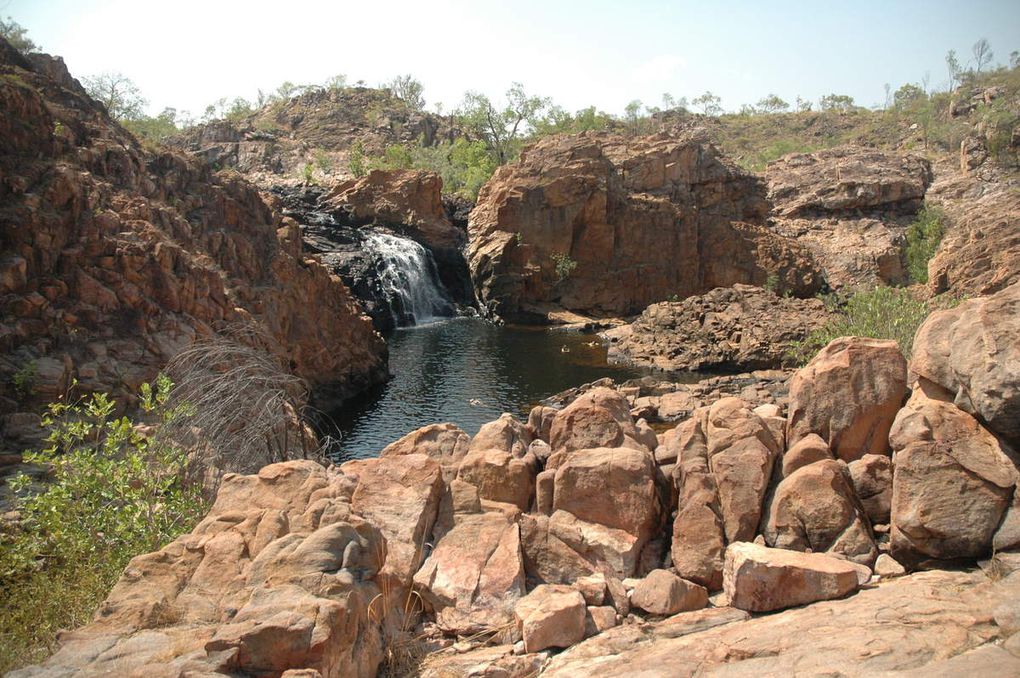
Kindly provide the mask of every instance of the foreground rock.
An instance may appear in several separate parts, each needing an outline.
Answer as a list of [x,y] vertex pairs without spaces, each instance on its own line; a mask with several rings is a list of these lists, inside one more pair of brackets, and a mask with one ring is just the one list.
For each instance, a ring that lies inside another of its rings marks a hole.
[[991,296],[967,300],[957,307],[932,313],[918,331],[915,339],[911,370],[928,390],[933,387],[942,391],[956,406],[978,418],[992,431],[1002,437],[1015,449],[1020,449],[1020,344],[1016,341],[1020,328],[1020,283],[1016,283]]
[[726,551],[724,574],[724,590],[732,606],[752,612],[766,612],[823,600],[843,597],[859,588],[857,569],[846,561],[815,553],[797,553],[783,549],[773,549],[744,542],[730,544]]
[[846,676],[871,676],[914,669],[933,676],[952,661],[956,670],[946,669],[945,675],[1015,675],[1019,669],[1016,655],[997,654],[992,664],[974,665],[973,651],[1002,650],[999,645],[1010,633],[993,622],[993,611],[1005,600],[1020,596],[1020,579],[1014,576],[993,583],[979,572],[922,572],[865,589],[846,599],[827,601],[746,620],[729,607],[682,614],[656,625],[619,627],[583,642],[550,660],[542,675],[548,678],[570,678],[583,675],[622,677],[638,675],[682,677],[708,675],[771,675],[832,676],[833,666]]
[[921,157],[847,146],[805,154],[791,154],[769,164],[765,174],[776,233],[795,239],[810,250],[825,272],[827,282],[836,289],[906,282],[903,249],[905,245],[904,231],[920,207],[933,175],[929,163]]
[[577,590],[567,586],[543,585],[538,587],[518,602],[515,611],[518,626],[527,652],[536,652],[549,648],[567,648],[584,638],[586,602]]
[[705,294],[691,297],[679,302],[663,302],[651,305],[631,324],[608,331],[603,335],[610,343],[608,355],[611,361],[650,367],[666,371],[692,371],[722,369],[768,369],[780,367],[790,361],[789,353],[794,343],[802,341],[814,330],[824,324],[828,314],[821,300],[788,298],[760,288],[738,284],[730,288],[717,288]]
[[930,561],[976,558],[990,554],[994,535],[1013,500],[1018,477],[1016,457],[970,415],[950,403],[930,399],[918,390],[898,415],[889,438],[895,451],[891,514],[891,554],[904,565],[915,566]]
[[715,149],[695,137],[660,135],[635,139],[593,133],[545,138],[523,152],[519,161],[500,168],[481,192],[469,223],[469,262],[480,300],[491,312],[510,320],[542,320],[556,307],[589,314],[628,314],[675,295],[685,297],[735,283],[764,284],[771,275],[795,295],[809,296],[820,288],[821,278],[805,250],[795,242],[777,236],[759,225],[767,210],[763,192],[756,179],[722,158]]

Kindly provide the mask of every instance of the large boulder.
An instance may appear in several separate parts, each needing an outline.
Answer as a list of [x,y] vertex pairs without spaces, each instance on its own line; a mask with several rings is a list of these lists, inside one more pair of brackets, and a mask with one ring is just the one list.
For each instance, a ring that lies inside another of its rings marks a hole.
[[515,614],[518,628],[521,634],[526,652],[537,652],[549,648],[566,648],[582,640],[585,633],[586,605],[582,595],[575,588],[559,585],[541,585],[519,601],[515,609]]
[[704,587],[684,580],[667,570],[658,569],[651,572],[637,583],[631,597],[631,604],[651,614],[665,616],[704,608],[708,603],[708,593]]
[[929,384],[943,389],[956,406],[976,417],[1016,449],[1020,449],[1020,308],[1020,281],[991,296],[970,299],[953,308],[934,312],[925,321],[916,334],[910,371],[925,385]]
[[893,464],[891,459],[883,455],[867,455],[847,465],[855,492],[872,524],[877,525],[888,525],[890,517],[893,477]]
[[526,593],[519,527],[513,519],[498,511],[463,516],[441,539],[414,578],[415,586],[436,613],[436,623],[444,632],[468,635],[499,627],[513,621],[514,604]]
[[443,469],[444,479],[451,480],[456,474],[457,468],[469,449],[471,438],[457,426],[451,423],[427,425],[409,433],[380,451],[380,457],[400,456],[412,454],[424,454],[438,461]]
[[350,500],[355,479],[306,460],[265,466],[256,476],[225,475],[210,513],[195,529],[156,552],[134,557],[90,623],[61,637],[61,648],[40,668],[26,670],[25,675],[168,675],[279,675],[288,669],[313,669],[325,677],[375,677],[383,657],[384,630],[378,620],[403,617],[404,597],[389,594],[379,575],[389,557],[387,538],[353,509]]
[[662,302],[648,306],[633,323],[607,331],[604,335],[610,342],[609,360],[645,366],[667,371],[729,369],[752,370],[778,368],[789,361],[788,353],[795,342],[802,341],[815,329],[824,324],[827,314],[821,300],[780,296],[781,290],[769,290],[741,284],[717,289],[679,301]]
[[917,566],[929,561],[977,558],[990,553],[993,537],[1013,499],[1018,477],[1015,455],[973,417],[950,403],[931,399],[918,389],[898,415],[890,435],[890,441],[895,451],[891,511],[891,553],[902,565]]
[[848,463],[868,454],[888,454],[888,432],[906,394],[907,367],[906,362],[895,341],[843,336],[833,340],[793,377],[790,383],[787,443],[790,447],[812,432],[826,441],[835,457]]
[[782,238],[759,225],[767,210],[759,180],[724,159],[715,149],[696,136],[663,134],[636,139],[597,133],[579,135],[547,137],[525,150],[517,162],[501,166],[482,190],[469,221],[469,262],[480,301],[490,310],[508,319],[529,320],[546,316],[555,305],[584,313],[628,314],[676,294],[683,297],[736,283],[763,284],[772,274],[796,294],[810,296],[822,282],[806,251],[794,241]]
[[[549,442],[553,453],[567,453],[582,449],[629,446],[641,449],[648,449],[638,440],[641,436],[631,417],[629,401],[618,390],[604,387],[597,387],[583,394],[553,416],[549,429]],[[557,465],[566,458],[566,454],[559,454],[553,465]]]
[[528,451],[533,438],[527,427],[505,413],[498,419],[483,426],[471,442],[468,453],[461,461],[457,475],[458,479],[476,486],[481,499],[512,504],[525,512],[530,508],[535,492],[535,482],[538,466],[538,459]]
[[728,543],[754,540],[761,519],[763,504],[780,447],[765,422],[739,398],[723,398],[708,408],[701,408],[677,429],[678,462],[672,474],[679,494],[678,511],[673,523],[671,553],[673,565],[680,576],[714,590],[721,587],[724,549]]
[[724,573],[724,589],[732,607],[753,612],[767,612],[818,601],[842,597],[858,589],[858,572],[852,563],[826,555],[813,553],[800,553],[783,549],[775,549],[744,542],[738,542],[727,546]]
[[776,488],[770,503],[763,533],[768,546],[793,550],[839,555],[860,564],[872,565],[878,553],[865,512],[856,495],[850,474],[843,462],[827,459],[802,467],[782,480]]

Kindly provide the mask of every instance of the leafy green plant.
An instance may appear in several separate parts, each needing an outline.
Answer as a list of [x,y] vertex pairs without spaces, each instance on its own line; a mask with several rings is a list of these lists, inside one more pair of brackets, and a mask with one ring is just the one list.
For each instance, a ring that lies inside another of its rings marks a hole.
[[33,389],[35,380],[38,375],[37,362],[33,360],[25,363],[17,370],[13,376],[13,383],[16,393],[23,398],[31,394]]
[[323,173],[328,173],[332,171],[333,167],[333,162],[331,157],[322,149],[317,149],[315,152],[315,163]]
[[908,273],[912,281],[922,283],[927,282],[928,278],[927,266],[929,261],[935,254],[944,234],[944,228],[942,223],[943,213],[938,207],[925,205],[918,214],[917,219],[907,228],[906,235],[907,244],[905,250]]
[[571,258],[567,253],[552,253],[552,258],[555,265],[555,269],[559,282],[568,278],[577,267],[577,262]]
[[776,273],[770,273],[767,277],[762,289],[764,289],[778,295],[780,285],[780,276]]
[[826,301],[834,315],[824,326],[813,332],[803,341],[792,344],[787,356],[795,364],[805,364],[822,348],[834,339],[843,336],[855,336],[895,340],[905,357],[910,358],[914,335],[931,310],[929,303],[916,299],[907,289],[882,286],[871,290],[860,291],[835,308],[832,299]]
[[356,178],[364,177],[367,173],[363,144],[360,141],[356,141],[351,147],[348,158],[348,164],[350,172]]
[[315,183],[314,174],[314,166],[310,163],[305,163],[302,169],[302,178],[305,184],[310,184]]
[[[103,393],[74,401],[52,403],[43,421],[49,432],[44,449],[24,453],[25,462],[47,470],[46,482],[36,486],[27,474],[18,474],[9,481],[20,522],[0,535],[0,672],[42,658],[52,650],[57,630],[84,624],[133,556],[156,549],[193,527],[208,508],[199,485],[188,481],[188,463],[184,450],[158,437],[145,437],[130,419],[115,414],[116,403]],[[186,407],[167,408],[171,382],[162,375],[153,386],[143,385],[140,402],[146,416],[163,423],[188,414]]]

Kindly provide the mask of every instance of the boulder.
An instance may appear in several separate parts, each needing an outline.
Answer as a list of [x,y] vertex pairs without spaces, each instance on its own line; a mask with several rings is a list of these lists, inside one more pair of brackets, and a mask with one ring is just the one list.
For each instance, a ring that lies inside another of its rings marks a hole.
[[622,394],[611,388],[599,387],[585,393],[555,415],[550,426],[549,442],[554,453],[601,447],[644,446],[635,439],[640,435],[631,417],[629,404]]
[[891,509],[891,554],[906,567],[914,567],[930,561],[977,558],[990,553],[993,537],[1013,499],[1018,473],[1011,451],[968,414],[951,403],[931,399],[918,389],[897,416],[889,438],[895,452]]
[[724,589],[733,607],[753,612],[767,612],[814,602],[844,597],[859,587],[857,571],[852,563],[825,555],[813,553],[800,553],[783,549],[775,549],[744,542],[737,542],[727,546],[724,570]]
[[856,495],[860,501],[872,525],[885,525],[889,524],[893,481],[893,461],[884,455],[866,455],[847,465]]
[[833,459],[828,444],[817,434],[811,433],[801,439],[787,450],[782,457],[782,474],[784,478],[791,475],[800,468],[819,461]]
[[582,640],[585,634],[586,606],[583,598],[577,590],[567,586],[541,585],[532,591],[518,602],[515,609],[517,624],[525,645],[526,652],[536,652],[549,648],[566,648]]
[[497,449],[509,453],[515,458],[521,458],[525,456],[534,436],[527,426],[518,421],[510,414],[504,413],[497,420],[484,424],[471,441],[469,451],[475,451]]
[[358,482],[350,501],[352,509],[377,526],[386,538],[389,553],[383,573],[391,575],[402,585],[407,586],[425,558],[425,546],[437,521],[438,510],[444,486],[440,466],[436,461],[425,455],[416,454],[350,461],[340,466],[342,473]]
[[842,337],[832,341],[803,368],[796,373],[790,383],[787,441],[791,447],[812,432],[824,439],[836,458],[849,462],[868,454],[884,454],[888,452],[888,432],[906,394],[906,362],[895,341],[850,337]]
[[780,448],[765,423],[739,398],[723,398],[709,408],[700,409],[678,428],[676,443],[679,449],[679,462],[673,471],[678,493],[678,511],[673,523],[671,551],[673,566],[681,577],[715,590],[721,586],[724,549],[729,542],[753,540],[761,519],[763,502]]
[[776,488],[772,498],[763,531],[766,543],[771,547],[836,555],[866,566],[872,565],[878,553],[866,515],[854,491],[849,472],[844,463],[828,458],[803,467],[783,479]]
[[487,512],[463,517],[437,544],[414,578],[415,587],[436,613],[436,624],[445,632],[460,635],[469,635],[500,627],[512,621],[514,606],[525,594],[525,580],[519,528],[515,522],[500,512]]
[[904,575],[906,572],[905,568],[891,556],[886,553],[882,553],[877,558],[875,564],[874,573],[884,579],[892,578]]
[[623,530],[581,520],[566,511],[558,510],[549,517],[528,514],[521,517],[521,526],[525,565],[529,581],[544,583],[572,583],[579,577],[599,572],[619,578],[629,577],[638,569],[642,551],[647,541]]
[[471,438],[453,423],[443,423],[424,426],[406,435],[383,449],[380,453],[380,457],[399,456],[411,454],[424,454],[436,460],[442,466],[444,477],[447,481],[452,480],[461,461],[467,453]]
[[648,306],[633,323],[602,333],[609,342],[608,356],[610,361],[669,371],[752,370],[779,367],[789,362],[790,349],[795,342],[803,341],[812,331],[823,325],[828,314],[821,300],[780,296],[781,290],[769,290],[741,284],[726,288],[719,288],[679,301],[662,302]]
[[497,449],[472,450],[461,462],[457,476],[459,480],[477,486],[480,499],[512,504],[525,511],[530,508],[535,491],[536,464],[533,458],[516,458],[509,452]]
[[617,611],[611,606],[589,606],[586,608],[585,638],[596,635],[616,626],[617,624]]
[[683,612],[704,608],[708,603],[708,594],[706,588],[680,578],[668,570],[657,569],[651,572],[638,582],[631,595],[631,604],[653,615],[667,616]]
[[554,486],[553,511],[566,511],[581,520],[628,532],[643,541],[650,537],[659,520],[660,511],[653,473],[654,462],[650,452],[620,447],[590,449],[574,452],[556,472]]
[[931,384],[945,391],[946,397],[961,409],[976,417],[991,431],[1000,436],[1015,449],[1020,449],[1020,342],[1016,339],[1020,331],[1020,281],[990,296],[967,300],[956,307],[932,313],[918,330],[914,343],[911,371],[923,384]]
[[500,167],[480,193],[469,221],[469,262],[480,302],[505,319],[526,321],[547,316],[554,305],[581,313],[627,315],[676,294],[685,297],[735,283],[762,284],[773,274],[797,294],[809,297],[822,284],[803,248],[759,225],[767,209],[758,179],[738,169],[698,136],[662,134],[638,139],[592,133],[547,137],[526,149],[517,162]]

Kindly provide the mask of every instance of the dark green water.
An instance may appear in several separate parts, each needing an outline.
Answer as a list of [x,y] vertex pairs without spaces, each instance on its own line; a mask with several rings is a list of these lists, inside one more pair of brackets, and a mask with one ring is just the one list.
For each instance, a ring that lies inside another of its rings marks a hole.
[[646,374],[640,370],[606,364],[606,352],[593,335],[564,331],[496,326],[479,319],[459,318],[396,331],[388,338],[392,378],[385,386],[333,416],[341,439],[333,448],[337,459],[375,457],[382,448],[411,431],[427,424],[451,421],[473,436],[481,425],[507,412],[524,419],[534,404],[552,394],[607,376],[621,381]]

